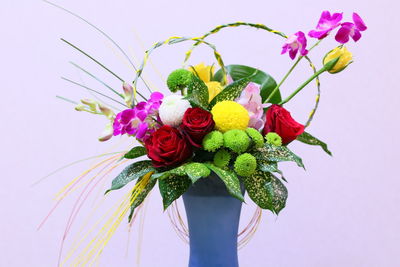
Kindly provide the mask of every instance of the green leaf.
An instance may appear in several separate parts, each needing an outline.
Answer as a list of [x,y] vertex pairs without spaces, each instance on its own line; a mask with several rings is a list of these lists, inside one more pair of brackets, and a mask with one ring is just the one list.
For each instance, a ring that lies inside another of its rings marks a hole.
[[184,169],[186,173],[186,174],[191,180],[193,184],[199,179],[201,178],[208,177],[210,174],[210,169],[204,164],[203,163],[193,162],[194,163],[189,163],[184,165]]
[[247,193],[248,192],[249,196],[260,208],[264,209],[268,209],[277,214],[285,207],[288,194],[287,188],[285,186],[279,179],[269,172],[264,172],[258,169],[253,175],[248,177],[244,177],[244,182]]
[[238,199],[243,202],[244,202],[244,198],[242,193],[241,191],[240,182],[234,171],[230,170],[225,170],[215,166],[215,165],[209,163],[205,163],[206,166],[220,177],[220,178],[225,184],[229,193],[234,197]]
[[186,192],[191,184],[191,183],[190,179],[186,176],[180,176],[174,174],[170,175],[166,178],[159,181],[159,188],[161,195],[163,199],[163,204],[164,210],[166,210],[172,202],[179,198],[182,194]]
[[256,149],[256,152],[254,152],[254,156],[256,157],[257,161],[264,162],[273,162],[292,161],[296,163],[299,167],[303,167],[304,169],[304,166],[300,157],[299,157],[291,151],[285,146],[275,146],[267,143],[266,142],[264,146],[265,147]]
[[[277,85],[277,84],[273,77],[268,74],[264,72],[248,66],[240,65],[227,65],[226,68],[228,73],[234,81],[250,76],[256,71],[258,72],[251,78],[251,82],[261,85],[261,92],[260,92],[263,102],[268,98]],[[277,104],[282,101],[280,91],[278,90],[269,101],[270,103]],[[223,76],[222,70],[220,70],[214,75],[214,80],[222,81]]]
[[196,75],[192,75],[192,79],[188,86],[188,93],[186,97],[187,100],[194,106],[202,108],[206,110],[208,110],[208,103],[209,97],[208,88],[206,84],[198,77]]
[[[139,194],[133,202],[131,206],[131,208],[130,213],[128,218],[128,222],[130,222],[134,213],[134,211],[138,206],[142,204],[142,203],[153,188],[155,185],[157,181],[155,180],[150,180],[141,193],[139,193]],[[142,176],[136,183],[140,182],[143,178]]]
[[286,180],[284,176],[283,177],[283,172],[280,170],[279,170],[277,162],[271,162],[260,160],[261,161],[257,161],[258,167],[261,171],[265,172],[278,173],[280,174],[282,179],[286,182]]
[[332,154],[330,150],[328,148],[327,144],[316,138],[310,134],[306,132],[303,132],[302,134],[297,137],[297,140],[303,143],[316,146],[320,146],[325,152],[331,156],[332,156]]
[[185,169],[183,165],[182,165],[178,167],[170,170],[158,173],[154,173],[151,177],[151,180],[157,179],[161,180],[167,178],[171,175],[175,175],[182,176],[186,175],[186,173]]
[[151,164],[151,161],[147,160],[143,161],[136,162],[130,165],[123,170],[112,182],[111,188],[105,192],[106,194],[110,191],[119,189],[123,187],[130,182],[136,179],[140,178],[149,172],[154,170],[154,169]]
[[138,146],[133,148],[123,156],[125,157],[123,158],[132,159],[148,154],[147,153],[146,148],[142,146]]
[[233,100],[240,96],[241,93],[246,86],[247,86],[251,79],[250,77],[247,77],[233,82],[225,87],[219,94],[214,97],[210,103],[210,107],[214,106],[217,103],[223,101],[229,100]]

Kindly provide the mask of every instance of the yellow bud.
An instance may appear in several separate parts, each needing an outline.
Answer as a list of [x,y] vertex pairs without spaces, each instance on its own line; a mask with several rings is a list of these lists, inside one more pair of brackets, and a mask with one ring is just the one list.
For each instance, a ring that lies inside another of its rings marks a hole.
[[208,88],[209,97],[209,101],[210,103],[212,99],[221,92],[223,87],[222,87],[221,83],[216,81],[211,81],[213,82],[207,82],[206,84]]
[[96,112],[97,109],[96,108],[97,102],[91,99],[82,99],[81,101],[83,104],[88,106],[91,111]]
[[335,59],[339,58],[339,59],[333,67],[328,70],[328,72],[332,74],[337,73],[343,70],[351,63],[352,63],[352,54],[351,52],[347,50],[347,48],[343,46],[339,46],[332,50],[326,54],[323,60],[323,64],[325,65],[329,62]]
[[130,106],[132,105],[133,95],[133,87],[129,84],[125,82],[123,83],[124,99],[125,101],[128,106]]
[[202,81],[206,83],[210,82],[212,77],[214,73],[214,66],[207,66],[203,64],[205,63],[201,63],[197,65],[189,68],[190,71],[198,76]]
[[78,104],[75,108],[76,111],[85,111],[86,110],[86,106],[81,104]]
[[102,142],[105,141],[109,140],[113,135],[113,122],[111,122],[113,121],[109,122],[106,126],[104,130],[98,139],[98,140]]
[[112,119],[115,115],[115,113],[109,108],[99,103],[98,105],[101,113],[107,117],[108,119]]

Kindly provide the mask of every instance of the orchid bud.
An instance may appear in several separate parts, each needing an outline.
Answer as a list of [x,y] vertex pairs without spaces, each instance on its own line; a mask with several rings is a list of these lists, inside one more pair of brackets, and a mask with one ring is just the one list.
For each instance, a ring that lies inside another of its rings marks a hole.
[[81,104],[78,104],[75,108],[76,111],[86,111],[86,106]]
[[99,107],[101,113],[107,117],[108,119],[112,119],[115,115],[115,114],[111,109],[107,107],[102,104],[98,103],[98,107]]
[[133,87],[129,84],[125,82],[123,84],[124,95],[124,99],[127,105],[130,106],[132,105],[133,91]]
[[114,130],[113,127],[113,123],[112,121],[108,123],[98,139],[98,140],[102,142],[105,141],[109,140],[113,135]]
[[[348,51],[346,47],[342,46],[339,46],[327,53],[323,60],[323,64],[327,67],[328,72],[332,74],[337,73],[343,70],[351,63],[352,63],[352,53]],[[331,66],[327,66],[328,64],[333,65]]]
[[91,111],[96,112],[96,108],[97,102],[91,99],[82,99],[81,102],[89,107]]

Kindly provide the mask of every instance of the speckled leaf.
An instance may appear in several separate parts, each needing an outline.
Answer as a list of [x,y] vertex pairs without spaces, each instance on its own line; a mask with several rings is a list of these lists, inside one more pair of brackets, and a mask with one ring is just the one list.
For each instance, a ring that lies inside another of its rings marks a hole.
[[258,167],[261,171],[265,172],[278,173],[280,174],[282,179],[286,182],[286,180],[283,175],[283,172],[280,170],[279,170],[277,162],[270,162],[264,161],[260,160],[262,161],[257,161]]
[[216,96],[213,99],[210,103],[210,107],[214,106],[216,103],[227,100],[233,100],[240,96],[241,93],[246,86],[247,86],[251,79],[251,77],[247,77],[236,81],[228,85]]
[[187,191],[191,183],[190,179],[186,176],[180,176],[176,175],[172,174],[174,175],[170,175],[166,178],[161,180],[159,180],[159,188],[161,195],[163,199],[163,204],[164,210],[166,210],[172,202],[179,198],[181,195]]
[[[142,203],[153,188],[155,185],[157,181],[155,180],[151,180],[145,187],[141,193],[139,193],[139,194],[133,202],[131,206],[131,210],[128,218],[128,222],[130,222],[134,213],[134,211],[138,206],[142,204]],[[143,179],[143,177],[137,181],[137,183]]]
[[111,188],[105,192],[107,193],[110,191],[119,189],[121,188],[130,182],[143,176],[154,169],[151,164],[151,161],[147,160],[143,161],[136,162],[130,165],[123,170],[112,182]]
[[186,97],[186,98],[194,107],[198,107],[202,108],[206,110],[208,109],[208,103],[209,97],[208,88],[206,84],[198,77],[196,75],[192,75],[192,79],[189,85],[188,86],[188,93]]
[[332,154],[330,150],[328,148],[327,144],[316,138],[310,134],[306,132],[303,132],[302,134],[297,137],[297,140],[303,143],[316,146],[320,146],[325,152],[331,156],[332,156]]
[[133,148],[123,156],[125,157],[123,158],[132,159],[146,155],[147,151],[146,151],[145,147],[141,146],[138,146]]
[[254,154],[257,159],[269,162],[294,161],[293,162],[297,163],[298,166],[304,168],[301,158],[296,155],[287,148],[288,147],[282,146],[276,146],[266,143],[263,148],[258,148],[256,152]]
[[277,178],[269,172],[265,172],[258,170],[252,175],[248,177],[244,177],[244,182],[247,193],[248,192],[249,196],[260,208],[264,209],[268,209],[277,214],[285,207],[288,194],[287,190],[283,183]]
[[199,179],[204,177],[208,177],[210,174],[210,170],[208,167],[201,163],[193,162],[194,163],[189,163],[184,165],[184,169],[187,175],[191,180],[193,184]]
[[171,175],[175,175],[182,176],[186,175],[186,173],[185,169],[183,165],[182,165],[178,167],[167,171],[158,173],[154,173],[151,177],[151,180],[157,179],[161,180],[167,178]]
[[228,170],[226,170],[219,168],[214,165],[209,163],[205,163],[206,166],[220,177],[220,178],[225,184],[229,193],[234,197],[238,199],[243,202],[244,202],[244,198],[241,191],[240,182],[234,171]]

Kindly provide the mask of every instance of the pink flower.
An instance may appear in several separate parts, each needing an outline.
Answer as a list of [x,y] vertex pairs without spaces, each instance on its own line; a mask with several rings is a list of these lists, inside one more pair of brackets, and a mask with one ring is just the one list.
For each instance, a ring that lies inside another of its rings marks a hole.
[[308,51],[306,48],[307,44],[307,41],[304,33],[300,31],[288,37],[283,47],[282,46],[282,50],[281,54],[285,54],[288,50],[289,51],[289,55],[292,60],[296,57],[297,52],[300,51],[300,54],[303,56],[307,55]]
[[266,105],[262,104],[262,100],[260,94],[260,85],[250,82],[242,92],[240,96],[236,100],[236,102],[244,106],[249,113],[250,119],[249,123],[249,127],[255,128],[255,129],[259,130],[263,127],[264,123],[262,119],[263,113],[263,109]]
[[350,36],[356,43],[361,37],[361,31],[366,31],[367,27],[361,18],[358,14],[354,12],[353,15],[353,22],[355,23],[348,22],[342,23],[341,26],[336,35],[335,38],[338,42],[343,44],[348,42]]
[[311,30],[308,34],[309,36],[313,38],[322,39],[326,37],[332,30],[339,26],[342,19],[342,13],[334,13],[331,15],[329,11],[323,11],[321,15],[320,19],[316,27],[316,30]]
[[151,93],[150,99],[146,102],[140,102],[132,109],[127,109],[117,114],[113,124],[113,136],[126,134],[136,136],[137,139],[145,141],[158,127],[158,123],[156,119],[154,119],[158,117],[158,110],[161,104],[163,97],[162,93],[157,92]]

